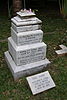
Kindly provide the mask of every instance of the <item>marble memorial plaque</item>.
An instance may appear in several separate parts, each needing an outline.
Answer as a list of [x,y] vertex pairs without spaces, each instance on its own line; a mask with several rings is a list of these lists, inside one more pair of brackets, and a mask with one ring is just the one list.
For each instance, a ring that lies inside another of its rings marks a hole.
[[62,44],[58,46],[62,49],[60,50],[55,51],[58,56],[63,56],[67,54],[67,47]]
[[44,72],[42,72],[42,73],[31,76],[27,77],[27,81],[28,81],[30,87],[33,94],[34,95],[40,93],[44,91],[52,88],[56,86],[50,75],[48,71]]
[[61,50],[54,51],[59,55],[62,56],[62,55],[67,54],[67,49],[63,49]]
[[11,34],[12,38],[14,41],[18,46],[23,45],[25,45],[35,43],[42,42],[43,36],[43,31],[39,30],[32,31],[22,32],[18,33],[20,34],[16,34],[16,31],[13,30],[13,28],[11,28]]

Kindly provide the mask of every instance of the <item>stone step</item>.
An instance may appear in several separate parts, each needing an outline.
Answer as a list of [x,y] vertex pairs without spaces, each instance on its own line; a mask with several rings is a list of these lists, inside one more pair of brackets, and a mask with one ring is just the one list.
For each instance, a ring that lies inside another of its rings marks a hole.
[[41,29],[41,24],[30,25],[24,26],[17,26],[13,23],[11,23],[12,28],[16,31],[17,34],[20,32],[33,31]]
[[13,60],[11,56],[8,51],[6,52],[5,53],[5,58],[9,68],[10,68],[11,71],[14,78],[14,80],[16,80],[21,77],[23,76],[27,76],[35,73],[41,71],[46,67],[47,67],[48,64],[50,64],[50,62],[47,58],[43,60],[36,62],[24,65],[18,67]]
[[25,20],[27,21],[22,21],[21,19],[21,21],[16,18],[13,18],[11,19],[12,23],[13,23],[17,26],[26,26],[33,25],[42,24],[42,21],[37,18],[35,19],[34,17],[34,20],[28,20],[30,21]]
[[37,20],[37,17],[25,18],[20,18],[19,16],[15,16],[14,19],[19,22],[24,22],[35,21]]
[[39,61],[44,59],[45,57],[46,59],[46,50],[47,46],[44,42],[40,43],[31,44],[22,46],[17,46],[11,37],[9,38],[8,39],[8,43],[9,51],[13,58],[16,64],[16,65],[20,66],[21,65],[29,64],[30,63]]

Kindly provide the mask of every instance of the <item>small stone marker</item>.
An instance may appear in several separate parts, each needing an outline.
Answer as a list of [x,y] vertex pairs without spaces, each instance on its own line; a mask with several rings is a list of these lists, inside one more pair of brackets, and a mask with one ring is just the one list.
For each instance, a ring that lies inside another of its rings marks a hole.
[[67,49],[67,47],[63,45],[59,45],[60,48],[63,49]]
[[67,47],[63,45],[59,45],[59,47],[62,49],[60,50],[55,51],[57,55],[62,56],[66,55],[67,53]]
[[30,86],[31,90],[33,94],[34,95],[42,92],[51,88],[55,87],[56,86],[50,75],[48,71],[44,72],[43,72],[39,74],[27,77],[27,80]]

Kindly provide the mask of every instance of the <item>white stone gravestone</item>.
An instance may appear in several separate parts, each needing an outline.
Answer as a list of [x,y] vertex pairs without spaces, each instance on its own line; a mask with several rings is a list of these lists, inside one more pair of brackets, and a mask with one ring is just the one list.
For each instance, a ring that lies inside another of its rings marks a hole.
[[34,95],[40,93],[44,91],[52,88],[55,87],[55,84],[50,75],[48,71],[44,72],[42,72],[42,73],[31,76],[27,77],[27,81],[28,81],[30,87],[33,94]]
[[62,49],[60,50],[55,51],[57,55],[61,56],[66,55],[67,55],[67,47],[62,44],[58,46]]
[[9,49],[6,53],[5,51],[5,56],[8,66],[10,69],[13,75],[15,80],[23,76],[29,75],[36,72],[40,71],[50,63],[50,62],[46,57],[46,50],[47,46],[43,41],[42,43],[43,35],[43,30],[42,32],[41,27],[42,21],[35,17],[35,14],[33,12],[25,11],[19,11],[21,12],[17,12],[17,16],[11,19],[11,37],[8,38],[8,47]]

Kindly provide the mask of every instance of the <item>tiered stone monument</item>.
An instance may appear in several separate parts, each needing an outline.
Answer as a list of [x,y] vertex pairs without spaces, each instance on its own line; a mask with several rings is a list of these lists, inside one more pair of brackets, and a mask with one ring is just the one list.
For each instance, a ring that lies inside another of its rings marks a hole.
[[37,72],[40,71],[50,63],[50,62],[46,57],[46,50],[47,46],[43,41],[42,43],[43,35],[43,31],[41,29],[42,21],[35,17],[35,14],[33,12],[29,11],[26,10],[26,11],[21,10],[20,12],[17,12],[17,16],[11,19],[12,23],[11,21],[11,37],[8,38],[8,47],[9,49],[6,53],[5,51],[5,56],[8,66],[10,69],[13,75],[15,80],[23,76],[26,76]]

